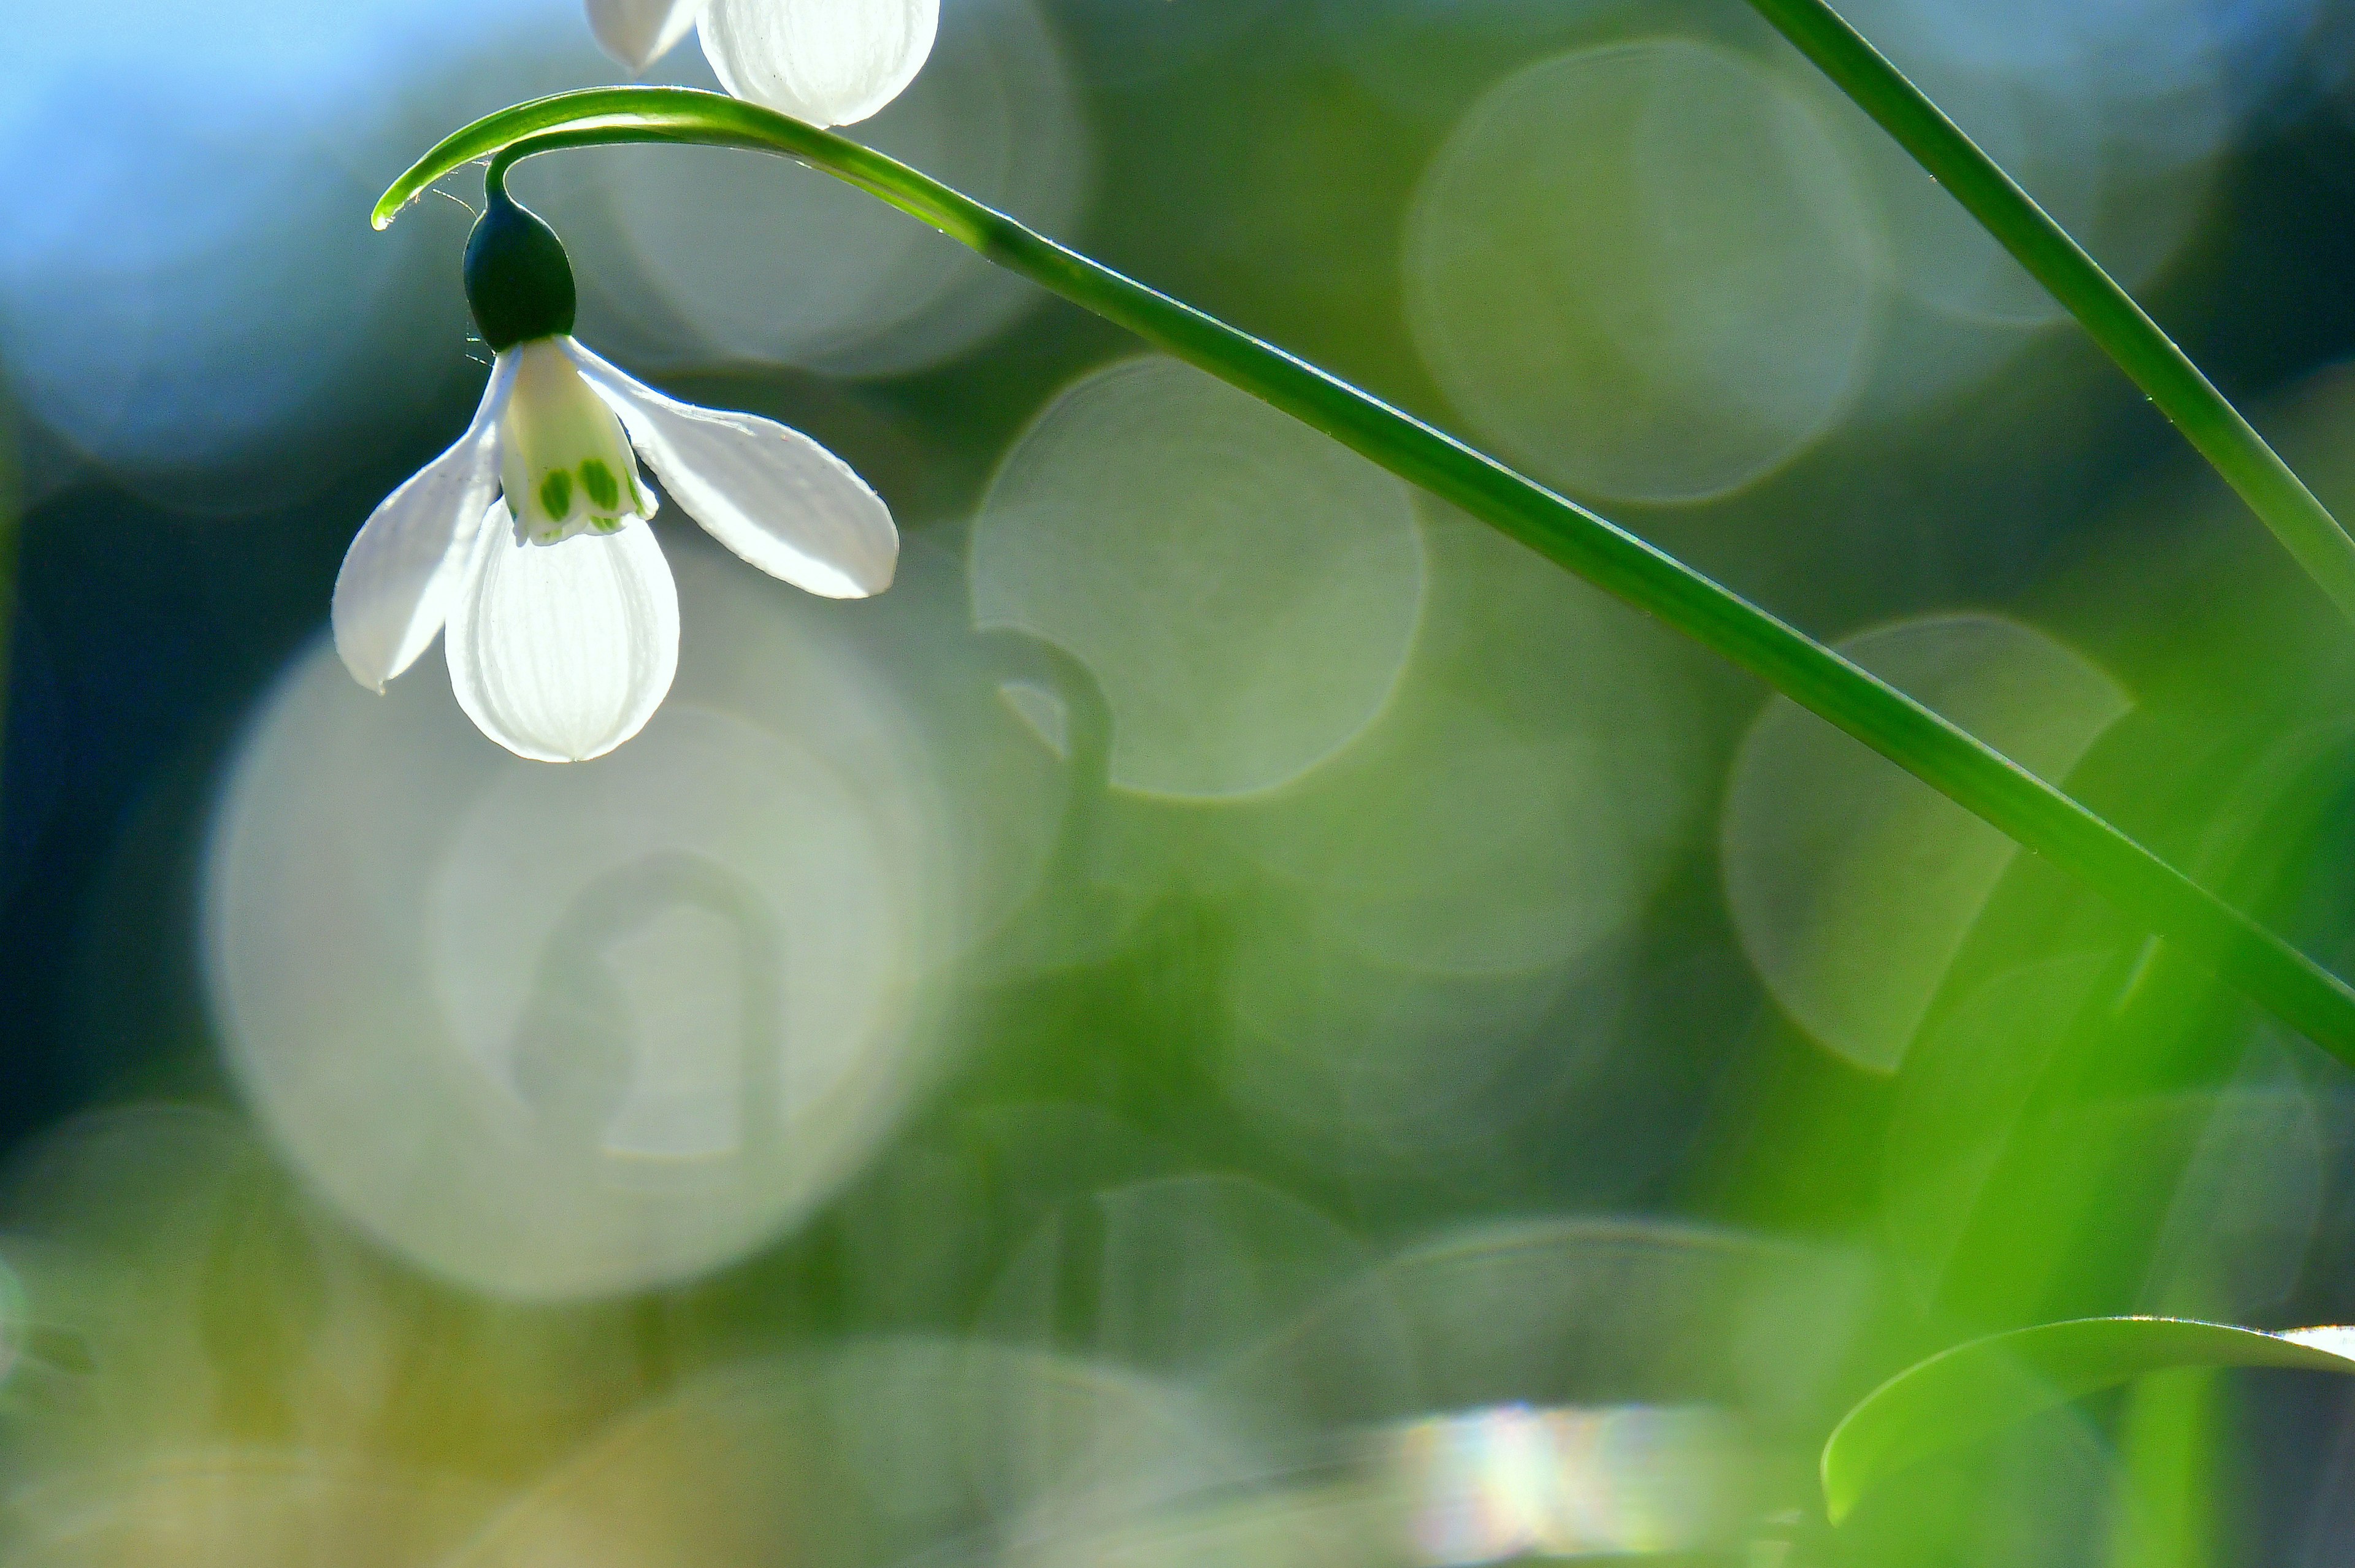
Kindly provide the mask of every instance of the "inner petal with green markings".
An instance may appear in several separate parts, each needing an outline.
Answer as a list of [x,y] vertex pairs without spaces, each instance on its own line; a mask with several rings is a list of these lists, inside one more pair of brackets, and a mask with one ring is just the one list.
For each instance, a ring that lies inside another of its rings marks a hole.
[[656,502],[640,480],[633,452],[614,411],[591,389],[571,360],[551,337],[521,344],[512,350],[517,363],[514,388],[500,424],[501,483],[520,541],[550,546],[581,533],[611,534],[631,519],[652,517]]

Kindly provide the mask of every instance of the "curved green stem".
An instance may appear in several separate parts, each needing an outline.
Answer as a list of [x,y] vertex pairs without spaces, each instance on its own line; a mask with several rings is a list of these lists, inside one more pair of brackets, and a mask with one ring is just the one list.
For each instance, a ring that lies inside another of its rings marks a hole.
[[2355,539],[2166,333],[2039,205],[1896,68],[1823,0],[1750,0],[1753,7],[1874,120],[2059,302],[2238,494],[2345,615],[2355,621]]
[[757,106],[687,89],[611,88],[564,94],[499,112],[449,136],[392,186],[375,211],[379,229],[436,178],[488,155],[496,179],[516,159],[557,148],[628,142],[725,145],[787,155],[871,192],[1013,271],[1292,415],[1709,646],[1896,763],[2019,842],[2087,882],[2150,930],[2175,940],[2278,1017],[2350,1061],[2355,1061],[2355,990],[2164,863],[2086,808],[1887,684],[1635,536],[1327,373],[1119,274],[868,148]]

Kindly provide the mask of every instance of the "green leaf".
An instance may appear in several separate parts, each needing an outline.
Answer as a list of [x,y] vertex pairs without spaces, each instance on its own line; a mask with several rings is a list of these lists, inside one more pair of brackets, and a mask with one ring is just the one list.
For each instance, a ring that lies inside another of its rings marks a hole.
[[1826,1445],[1820,1464],[1828,1515],[1838,1524],[1874,1485],[1900,1470],[1948,1450],[1963,1447],[2056,1406],[2152,1372],[2184,1368],[2279,1367],[2355,1374],[2355,1328],[2322,1327],[2275,1332],[2178,1318],[2127,1317],[2071,1320],[1994,1335],[1949,1349],[1895,1375],[1849,1412]]
[[2207,1568],[2218,1560],[2217,1462],[2225,1419],[2223,1389],[2215,1371],[2201,1369],[2144,1380],[2131,1389],[2119,1425],[2118,1445],[2124,1467],[2110,1519],[2109,1543],[2104,1558],[2109,1568]]
[[389,189],[375,211],[380,228],[438,178],[485,156],[494,187],[518,158],[557,149],[623,143],[669,143],[750,149],[784,155],[838,177],[915,216],[986,257],[1285,412],[1691,637],[1885,756],[2012,838],[2093,887],[2147,928],[2167,937],[2314,1041],[2355,1064],[2355,989],[2167,864],[2083,805],[1892,687],[1640,538],[1339,379],[1062,246],[918,172],[840,135],[719,94],[674,88],[602,88],[557,95],[498,112],[448,136]]
[[2227,482],[2346,616],[2355,620],[2355,540],[2194,363],[2086,251],[1895,67],[1822,0],[1751,0],[1756,9],[1946,189],[2075,319]]

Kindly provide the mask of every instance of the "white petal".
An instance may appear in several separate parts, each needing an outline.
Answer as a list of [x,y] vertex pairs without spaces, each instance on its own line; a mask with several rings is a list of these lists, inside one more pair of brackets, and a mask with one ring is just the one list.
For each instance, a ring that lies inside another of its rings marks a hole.
[[332,624],[337,650],[356,680],[376,691],[411,665],[442,628],[465,565],[475,526],[497,486],[496,428],[515,377],[512,356],[499,356],[477,412],[460,441],[403,484],[378,507],[352,542],[339,571],[332,602]]
[[675,46],[697,21],[708,0],[587,0],[588,20],[600,45],[610,56],[634,72],[640,72]]
[[671,496],[710,533],[749,563],[813,593],[830,598],[863,598],[889,587],[897,567],[898,534],[887,507],[850,467],[806,435],[756,415],[707,410],[674,400],[645,386],[570,338],[562,341],[590,383],[613,407],[635,444]]
[[583,535],[552,546],[518,544],[499,502],[476,534],[463,590],[452,608],[446,646],[453,686],[459,703],[485,734],[521,756],[548,762],[583,761],[606,753],[638,732],[659,707],[676,675],[679,624],[675,582],[650,526],[634,521],[612,536]]
[[704,51],[727,91],[818,125],[846,124],[865,119],[886,106],[914,79],[932,48],[937,29],[939,0],[710,0],[698,29]]

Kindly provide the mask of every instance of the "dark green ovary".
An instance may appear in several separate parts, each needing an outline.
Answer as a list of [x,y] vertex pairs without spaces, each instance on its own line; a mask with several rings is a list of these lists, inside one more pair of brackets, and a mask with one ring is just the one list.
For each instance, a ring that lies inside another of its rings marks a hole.
[[612,514],[616,508],[620,493],[617,478],[602,459],[591,458],[580,464],[581,482],[594,509],[600,513]]
[[553,519],[561,520],[569,515],[572,501],[572,479],[569,472],[555,469],[544,477],[539,487],[539,498],[547,516]]

